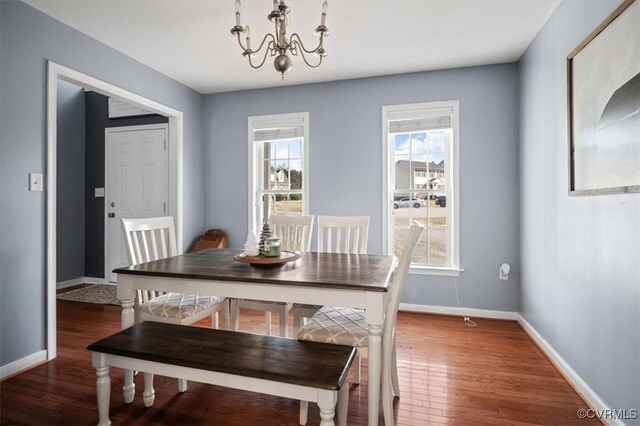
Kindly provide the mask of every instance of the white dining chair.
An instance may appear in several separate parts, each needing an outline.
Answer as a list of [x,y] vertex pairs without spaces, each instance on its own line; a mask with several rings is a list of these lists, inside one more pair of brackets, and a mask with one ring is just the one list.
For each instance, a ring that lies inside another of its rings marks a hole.
[[[367,250],[368,233],[370,216],[318,216],[318,252],[342,253],[357,254],[366,254]],[[307,318],[311,318],[322,306],[295,303],[292,308],[294,325],[294,335],[298,334],[300,330],[304,325]],[[359,383],[360,362],[357,358],[355,367],[356,375],[356,383]]]
[[[272,231],[272,234],[281,238],[281,250],[300,252],[308,252],[310,248],[314,217],[313,215],[296,216],[290,215],[272,215],[268,221]],[[288,317],[292,304],[287,302],[277,302],[238,299],[231,300],[231,316],[234,330],[238,331],[239,323],[239,308],[245,308],[265,311],[266,334],[271,336],[272,313],[277,313],[280,318],[280,336],[284,337],[288,337]]]
[[[159,291],[137,290],[135,309],[136,322],[143,321],[151,321],[187,325],[192,324],[211,315],[213,328],[219,328],[218,313],[221,312],[223,328],[229,329],[229,301],[223,297],[176,293],[172,292],[167,293]],[[161,217],[134,219],[121,219],[126,245],[129,263],[133,265],[157,260],[178,255],[173,217]],[[187,384],[185,380],[179,378],[179,387],[180,393],[186,391]]]
[[[392,404],[394,396],[399,397],[399,386],[395,345],[395,330],[399,300],[417,243],[424,228],[419,222],[413,221],[399,261],[393,275],[383,328],[382,345],[382,370],[381,374],[383,409],[385,425],[394,425]],[[350,308],[324,306],[308,321],[298,334],[298,339],[302,340],[356,346],[363,355],[367,353],[369,334],[364,311]],[[300,425],[306,424],[307,416],[308,402],[301,400],[300,415]]]

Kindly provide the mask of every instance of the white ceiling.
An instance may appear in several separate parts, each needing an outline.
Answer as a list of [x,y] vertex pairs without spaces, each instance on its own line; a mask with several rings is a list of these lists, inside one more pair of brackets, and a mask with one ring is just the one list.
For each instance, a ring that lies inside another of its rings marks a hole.
[[[298,58],[293,58],[294,66],[283,82],[268,58],[264,68],[257,70],[251,69],[242,56],[236,40],[228,31],[235,23],[234,0],[23,0],[28,4],[166,75],[202,93],[207,93],[335,80],[517,61],[561,0],[330,0],[327,24],[331,32],[324,45],[330,53],[319,69],[310,69]],[[322,0],[287,0],[291,10],[290,32],[298,32],[309,49],[318,42],[312,30],[319,24]],[[273,28],[266,18],[272,7],[271,0],[244,0],[242,6],[242,24],[251,26],[253,47],[264,34]]]

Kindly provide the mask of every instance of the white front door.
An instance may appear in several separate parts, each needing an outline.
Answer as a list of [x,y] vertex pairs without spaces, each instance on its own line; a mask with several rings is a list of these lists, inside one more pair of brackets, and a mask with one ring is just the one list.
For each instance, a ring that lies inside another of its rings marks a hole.
[[168,128],[166,124],[149,125],[120,128],[110,128],[106,130],[106,210],[107,214],[105,239],[106,243],[105,258],[106,277],[109,282],[116,282],[117,275],[111,272],[116,268],[129,264],[126,251],[124,237],[120,222],[120,218],[136,218],[166,216],[167,212],[168,188],[167,152],[166,148]]

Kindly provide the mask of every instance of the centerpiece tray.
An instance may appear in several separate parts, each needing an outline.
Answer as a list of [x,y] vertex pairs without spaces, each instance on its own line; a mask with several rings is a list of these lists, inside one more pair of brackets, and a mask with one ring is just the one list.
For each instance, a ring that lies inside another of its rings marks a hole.
[[235,255],[233,259],[239,262],[247,263],[253,266],[275,266],[282,265],[288,262],[295,261],[301,257],[301,253],[286,251],[282,251],[280,257],[269,257],[261,255],[257,256],[247,256],[243,253],[244,254]]

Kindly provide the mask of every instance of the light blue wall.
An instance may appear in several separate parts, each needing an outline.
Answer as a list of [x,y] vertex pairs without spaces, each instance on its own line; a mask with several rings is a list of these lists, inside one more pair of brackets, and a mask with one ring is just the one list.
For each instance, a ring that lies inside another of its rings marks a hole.
[[57,283],[85,276],[85,118],[85,93],[81,87],[62,81],[58,81],[57,92],[57,191],[57,237],[56,241],[57,263]]
[[[247,120],[248,116],[296,112],[310,112],[310,213],[318,215],[371,215],[369,253],[382,253],[382,163],[381,106],[456,99],[460,101],[461,263],[465,271],[459,278],[460,302],[465,307],[510,311],[517,311],[519,265],[518,154],[518,70],[516,64],[500,65],[448,70],[211,95],[206,97],[206,210],[205,223],[207,227],[222,228],[228,233],[231,247],[241,247],[246,236],[248,207]],[[457,305],[452,278],[411,275],[402,301],[407,303],[452,306]],[[498,281],[498,267],[504,261],[514,266],[510,281]],[[262,73],[270,70],[256,71],[256,79]]]
[[[568,197],[566,57],[620,2],[616,1],[599,1],[581,2],[563,1],[521,59],[520,109],[521,131],[521,235],[522,269],[520,299],[520,313],[590,386],[611,409],[640,409],[640,241],[640,198],[639,194]],[[627,423],[640,424],[639,419]]]
[[0,194],[0,365],[4,365],[43,349],[45,345],[46,294],[45,289],[45,193],[28,191],[28,172],[45,172],[45,107],[46,61],[51,60],[144,96],[184,112],[184,165],[184,216],[185,246],[203,230],[203,181],[204,175],[202,122],[203,96],[157,72],[36,10],[25,4],[14,0],[2,0],[0,7]]

